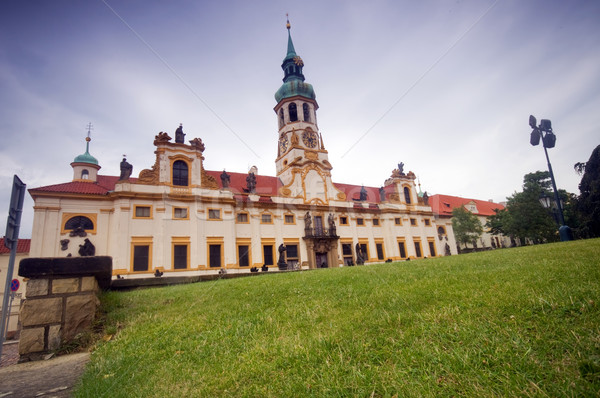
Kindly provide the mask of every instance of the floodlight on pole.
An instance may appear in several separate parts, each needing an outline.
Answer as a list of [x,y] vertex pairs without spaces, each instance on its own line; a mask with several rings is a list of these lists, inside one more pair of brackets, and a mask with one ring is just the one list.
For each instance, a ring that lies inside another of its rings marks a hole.
[[552,125],[550,120],[541,118],[539,126],[536,126],[537,120],[533,115],[529,115],[529,124],[533,129],[530,138],[530,144],[534,146],[538,146],[541,138],[550,176],[554,192],[554,200],[557,207],[560,226],[559,229],[559,234],[561,241],[568,241],[573,239],[572,232],[570,228],[565,223],[562,205],[559,196],[551,164],[548,155],[547,148],[553,148],[555,145],[556,137],[552,130]]

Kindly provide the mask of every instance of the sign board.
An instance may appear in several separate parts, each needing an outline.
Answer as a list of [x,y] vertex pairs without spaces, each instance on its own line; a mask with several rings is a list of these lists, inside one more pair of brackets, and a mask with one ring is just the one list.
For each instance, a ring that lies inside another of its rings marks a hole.
[[23,206],[26,185],[21,181],[17,175],[14,175],[10,204],[5,236],[5,246],[10,249],[17,244],[21,217]]
[[19,288],[20,287],[20,283],[18,279],[14,279],[11,281],[10,288],[12,292],[16,292]]

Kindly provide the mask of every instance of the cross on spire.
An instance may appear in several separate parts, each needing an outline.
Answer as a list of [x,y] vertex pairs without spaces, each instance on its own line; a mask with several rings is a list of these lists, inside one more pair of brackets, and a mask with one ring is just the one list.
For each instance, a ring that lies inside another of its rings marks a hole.
[[87,136],[86,141],[90,141],[91,140],[90,135],[91,137],[91,131],[93,130],[93,126],[91,122],[89,122],[87,126]]

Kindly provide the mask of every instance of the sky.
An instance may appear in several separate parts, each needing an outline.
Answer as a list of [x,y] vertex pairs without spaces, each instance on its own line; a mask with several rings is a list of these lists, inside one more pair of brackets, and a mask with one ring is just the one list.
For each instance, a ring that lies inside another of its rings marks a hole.
[[[580,177],[573,170],[574,163],[587,161],[600,138],[600,1],[501,0],[348,1],[287,1],[25,0],[0,2],[0,235],[4,235],[12,182],[15,174],[30,188],[72,181],[71,161],[84,151],[88,124],[92,123],[90,152],[101,163],[100,175],[119,175],[119,164],[124,154],[133,166],[133,176],[155,164],[153,137],[163,130],[172,136],[181,122],[187,139],[200,137],[206,146],[204,168],[245,173],[255,165],[259,174],[274,176],[278,134],[274,94],[282,83],[281,65],[287,50],[286,12],[289,16],[295,51],[303,58],[306,81],[314,86],[319,106],[316,119],[332,166],[333,182],[380,187],[400,161],[418,176],[422,191],[500,202],[521,189],[524,174],[548,168],[542,147],[529,145],[528,115],[551,120],[558,141],[549,154],[558,187],[577,194]],[[21,238],[30,238],[33,219],[33,201],[27,193],[21,224]]]

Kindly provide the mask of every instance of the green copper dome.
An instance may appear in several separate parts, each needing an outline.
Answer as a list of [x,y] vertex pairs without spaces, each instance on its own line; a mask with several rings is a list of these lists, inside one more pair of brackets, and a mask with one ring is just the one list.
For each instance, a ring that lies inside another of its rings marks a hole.
[[98,165],[98,160],[91,155],[89,153],[89,141],[88,139],[86,146],[86,152],[83,154],[79,155],[75,157],[73,162],[78,163],[87,163],[91,164]]
[[288,43],[286,57],[285,57],[281,66],[284,72],[283,84],[275,94],[275,98],[278,103],[283,99],[298,96],[302,96],[315,101],[316,96],[312,85],[304,82],[305,79],[302,71],[304,64],[303,60],[297,55],[293,44],[290,32],[290,25],[288,20],[287,26],[288,32]]
[[296,80],[291,80],[284,83],[275,94],[275,98],[278,103],[283,99],[293,97],[299,95],[311,99],[315,100],[316,96],[313,88],[311,84],[302,81]]

